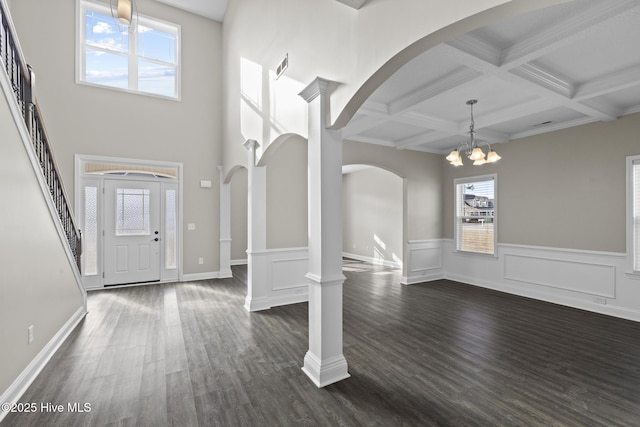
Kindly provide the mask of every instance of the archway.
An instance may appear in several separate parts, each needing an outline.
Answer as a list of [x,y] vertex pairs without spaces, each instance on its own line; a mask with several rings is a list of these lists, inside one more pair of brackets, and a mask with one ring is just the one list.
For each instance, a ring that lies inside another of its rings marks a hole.
[[403,268],[404,241],[403,234],[405,214],[404,209],[404,190],[405,180],[397,174],[377,166],[359,164],[343,165],[343,256],[349,258],[394,268]]

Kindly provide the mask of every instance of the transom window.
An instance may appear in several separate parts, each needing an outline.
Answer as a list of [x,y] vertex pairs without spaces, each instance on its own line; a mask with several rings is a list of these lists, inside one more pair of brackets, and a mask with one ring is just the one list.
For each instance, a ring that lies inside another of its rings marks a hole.
[[455,224],[455,231],[456,249],[462,251],[489,254],[495,255],[497,242],[497,224],[496,175],[491,175],[475,177],[455,179],[455,209],[456,213]]
[[139,15],[136,32],[122,31],[117,19],[113,18],[108,5],[86,0],[80,0],[79,12],[77,77],[77,82],[122,90],[171,98],[179,100],[180,76],[179,54],[180,36],[180,27],[174,24]]

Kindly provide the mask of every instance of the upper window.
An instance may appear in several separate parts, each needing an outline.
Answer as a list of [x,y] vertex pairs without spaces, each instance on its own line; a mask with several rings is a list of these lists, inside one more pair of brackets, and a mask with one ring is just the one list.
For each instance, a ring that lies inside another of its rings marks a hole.
[[117,19],[113,18],[108,5],[84,0],[80,0],[79,14],[77,65],[77,78],[79,82],[134,92],[161,96],[179,100],[180,76],[179,52],[180,38],[180,26],[139,15],[136,32],[121,31]]
[[627,251],[627,255],[629,266],[629,271],[640,275],[640,156],[627,157]]
[[497,224],[496,175],[491,175],[476,177],[455,179],[455,232],[456,250],[463,251],[496,255],[497,241]]

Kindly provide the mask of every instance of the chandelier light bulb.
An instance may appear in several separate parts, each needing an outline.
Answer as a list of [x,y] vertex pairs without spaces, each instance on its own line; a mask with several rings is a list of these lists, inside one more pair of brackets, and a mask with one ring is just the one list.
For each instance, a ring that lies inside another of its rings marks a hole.
[[132,17],[132,5],[130,0],[118,0],[117,7],[117,17],[120,22],[126,25],[130,25]]
[[501,159],[501,155],[500,157],[497,152],[493,150],[491,150],[487,155],[487,159],[486,161],[490,163],[494,163]]
[[481,148],[479,147],[475,147],[472,151],[469,157],[470,159],[475,161],[476,160],[484,159],[485,155]]
[[460,158],[459,153],[457,150],[453,150],[446,158],[449,162],[453,162]]

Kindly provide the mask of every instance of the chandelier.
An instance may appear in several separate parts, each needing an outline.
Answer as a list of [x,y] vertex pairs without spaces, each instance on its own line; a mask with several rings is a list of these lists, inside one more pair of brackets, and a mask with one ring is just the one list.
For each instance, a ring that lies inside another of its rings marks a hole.
[[122,32],[127,31],[131,33],[135,32],[137,28],[138,14],[136,2],[135,0],[110,0],[111,16],[118,21],[119,30]]
[[474,99],[466,101],[466,105],[470,106],[471,119],[469,133],[470,141],[461,144],[446,157],[446,158],[452,165],[457,166],[463,165],[462,158],[462,154],[466,155],[469,159],[473,161],[473,165],[482,165],[486,163],[494,163],[501,159],[497,152],[492,149],[489,143],[483,142],[488,146],[489,151],[486,155],[479,146],[475,138],[473,107],[478,101]]

